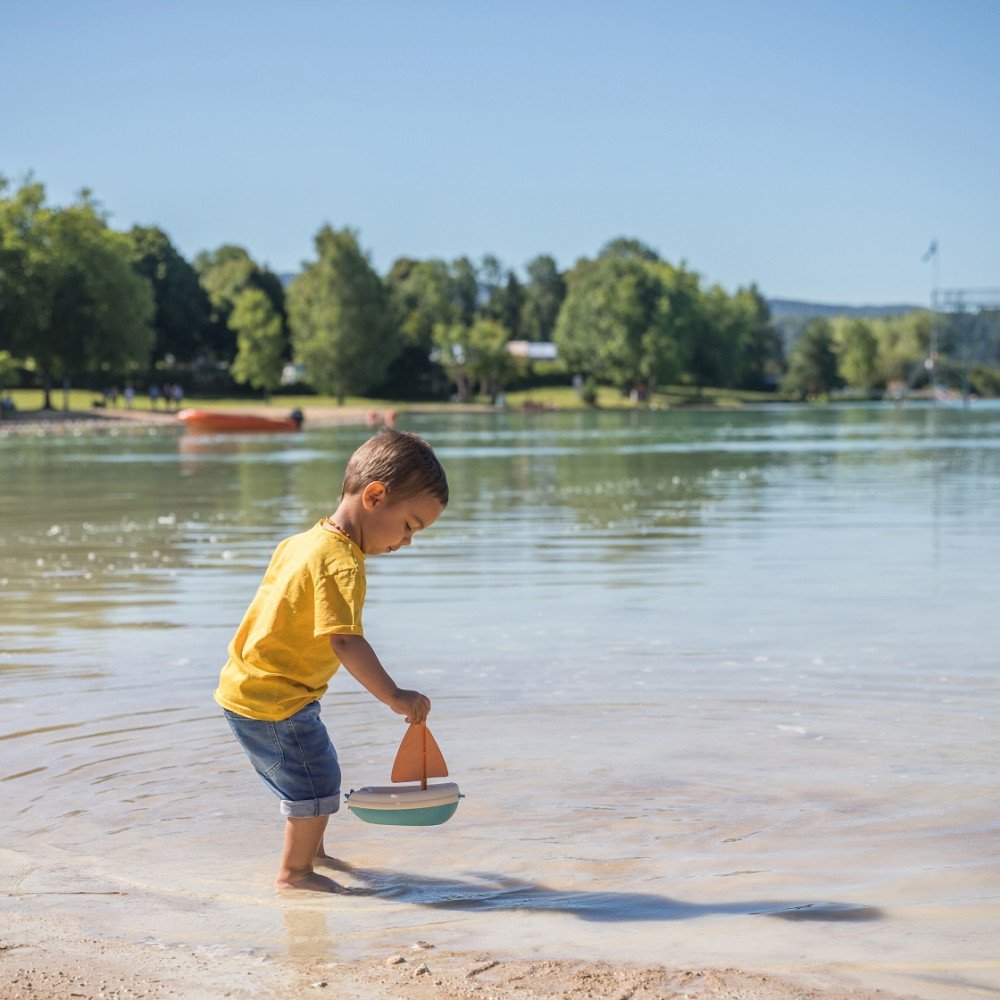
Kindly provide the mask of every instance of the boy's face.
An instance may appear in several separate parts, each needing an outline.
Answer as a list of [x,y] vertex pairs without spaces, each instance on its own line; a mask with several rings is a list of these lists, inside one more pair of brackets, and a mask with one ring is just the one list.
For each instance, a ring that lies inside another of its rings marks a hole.
[[364,518],[361,528],[361,549],[367,555],[388,554],[410,544],[415,533],[433,524],[444,510],[444,505],[435,497],[428,493],[421,493],[399,500],[392,500],[381,482],[368,484],[362,494]]

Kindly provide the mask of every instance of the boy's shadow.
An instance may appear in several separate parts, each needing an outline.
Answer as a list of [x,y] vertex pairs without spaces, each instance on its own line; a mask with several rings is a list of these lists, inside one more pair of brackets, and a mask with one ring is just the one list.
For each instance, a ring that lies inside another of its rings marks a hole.
[[713,914],[763,915],[788,920],[860,922],[881,919],[882,911],[876,907],[821,901],[760,900],[728,903],[695,904],[649,893],[551,889],[539,883],[488,873],[471,873],[475,880],[441,879],[406,873],[353,867],[345,862],[329,859],[327,866],[351,876],[366,887],[359,892],[389,900],[434,908],[477,911],[520,910],[550,911],[571,914],[583,920],[609,922],[678,920]]

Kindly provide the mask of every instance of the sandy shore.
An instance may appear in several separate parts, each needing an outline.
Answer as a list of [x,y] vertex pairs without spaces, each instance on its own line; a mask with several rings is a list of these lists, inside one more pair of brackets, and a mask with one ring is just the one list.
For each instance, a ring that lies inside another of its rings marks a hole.
[[0,435],[19,434],[61,433],[89,428],[99,429],[125,425],[147,426],[170,425],[176,422],[174,413],[136,410],[26,410],[4,415],[0,423]]
[[716,997],[732,1000],[787,1000],[823,997],[829,1000],[870,997],[891,1000],[893,994],[852,983],[834,971],[806,982],[730,968],[672,969],[657,965],[548,960],[499,954],[443,951],[426,941],[415,941],[406,951],[374,955],[347,962],[333,962],[283,955],[235,955],[189,946],[144,945],[98,938],[68,919],[4,912],[0,932],[0,1000],[65,1000],[72,997],[123,1000],[176,997],[191,1000],[260,998],[291,1000],[324,996],[378,1000],[405,998],[448,1000],[515,997],[519,1000],[550,1000],[554,998],[597,998],[603,1000]]
[[[54,409],[18,411],[4,416],[0,423],[0,437],[15,434],[41,435],[50,434],[74,434],[90,431],[102,431],[125,427],[180,427],[174,412],[164,411],[113,409],[69,410]],[[303,407],[305,427],[340,426],[369,426],[374,428],[384,424],[388,413],[393,421],[410,412],[443,412],[447,413],[496,412],[491,406],[475,404],[419,404],[402,411],[386,411],[378,408],[311,406]],[[250,401],[233,407],[213,408],[213,412],[251,414],[277,418],[288,416],[289,408],[279,403],[266,404]]]
[[[15,434],[72,434],[93,430],[98,431],[126,427],[180,427],[173,411],[121,410],[80,411],[52,410],[22,411],[4,417],[0,424],[0,436]],[[315,407],[305,409],[305,426],[366,425],[379,426],[384,420],[383,412],[354,408]],[[250,413],[282,418],[288,414],[285,409],[272,405],[250,403],[245,406],[222,410],[217,412]]]

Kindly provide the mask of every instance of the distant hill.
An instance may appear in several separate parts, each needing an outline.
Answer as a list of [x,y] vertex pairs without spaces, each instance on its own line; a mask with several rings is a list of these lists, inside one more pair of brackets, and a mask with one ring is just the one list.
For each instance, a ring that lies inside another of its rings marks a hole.
[[854,306],[817,303],[796,300],[776,299],[768,299],[767,302],[773,318],[793,317],[802,318],[843,316],[864,317],[882,317],[900,315],[926,308],[928,306],[898,304],[878,306],[874,305]]
[[905,314],[927,307],[906,304],[874,306],[876,305],[854,306],[808,302],[799,300],[768,299],[767,303],[770,309],[773,326],[777,329],[783,340],[787,353],[801,335],[810,320],[817,317],[825,317],[830,318],[838,316],[863,317],[887,317]]
[[[773,318],[778,319],[785,317],[808,318],[819,316],[866,316],[881,317],[899,315],[926,308],[926,305],[913,305],[901,304],[853,306],[811,302],[799,300],[773,298],[766,300]],[[277,275],[286,289],[300,272],[285,272]]]

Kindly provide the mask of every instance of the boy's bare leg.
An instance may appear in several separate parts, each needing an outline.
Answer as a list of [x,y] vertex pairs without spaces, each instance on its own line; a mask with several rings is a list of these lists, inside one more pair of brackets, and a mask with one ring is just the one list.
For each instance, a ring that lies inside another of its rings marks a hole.
[[322,846],[323,836],[329,816],[286,818],[284,845],[279,873],[275,881],[275,889],[298,889],[342,893],[346,890],[332,880],[313,871],[313,864]]
[[337,868],[341,867],[343,863],[338,859],[328,854],[325,848],[323,838],[321,838],[314,861],[322,863],[330,867]]
[[346,872],[351,871],[350,866],[343,861],[327,853],[324,842],[324,839],[321,835],[315,858],[315,862],[329,868]]

